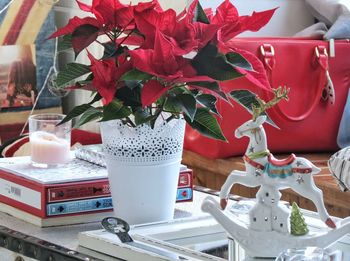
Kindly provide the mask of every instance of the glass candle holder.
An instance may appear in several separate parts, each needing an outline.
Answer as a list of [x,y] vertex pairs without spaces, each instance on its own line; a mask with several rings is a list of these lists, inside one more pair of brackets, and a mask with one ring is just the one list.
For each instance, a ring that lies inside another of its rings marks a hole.
[[65,115],[61,114],[53,114],[50,113],[46,114],[40,114],[29,116],[29,136],[31,152],[31,161],[34,166],[42,167],[53,166],[60,164],[64,164],[70,161],[71,157],[70,150],[71,128],[71,121],[69,121],[59,125],[58,124],[64,119]]

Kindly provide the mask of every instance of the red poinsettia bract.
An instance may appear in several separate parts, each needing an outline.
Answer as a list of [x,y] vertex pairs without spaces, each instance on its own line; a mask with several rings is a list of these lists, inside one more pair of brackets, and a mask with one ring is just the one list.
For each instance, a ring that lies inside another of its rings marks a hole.
[[[116,98],[119,105],[129,107],[116,118],[138,112],[137,117],[138,122],[154,121],[159,115],[159,111],[167,111],[174,115],[182,113],[189,125],[222,140],[222,134],[214,129],[202,130],[216,124],[209,114],[217,111],[214,107],[217,98],[227,99],[227,95],[234,87],[234,79],[244,77],[258,87],[268,89],[269,83],[263,66],[256,56],[246,51],[235,48],[230,45],[230,39],[247,30],[257,31],[271,19],[275,9],[261,12],[255,12],[250,16],[240,16],[236,8],[229,0],[225,0],[215,10],[202,8],[198,0],[194,0],[189,7],[178,14],[172,9],[164,10],[156,0],[135,4],[125,4],[117,0],[93,0],[90,6],[80,0],[76,1],[80,9],[91,14],[86,18],[73,17],[66,26],[57,30],[51,37],[70,36],[64,40],[69,39],[76,55],[95,42],[105,51],[99,60],[89,53],[90,65],[72,64],[58,79],[58,85],[63,86],[72,80],[88,74],[85,80],[78,83],[75,87],[97,91],[99,95],[104,101],[104,108]],[[197,108],[206,107],[197,115]],[[214,124],[206,124],[211,120]],[[127,123],[133,122],[128,118]],[[141,115],[146,118],[140,120]],[[172,99],[177,96],[182,98]]]

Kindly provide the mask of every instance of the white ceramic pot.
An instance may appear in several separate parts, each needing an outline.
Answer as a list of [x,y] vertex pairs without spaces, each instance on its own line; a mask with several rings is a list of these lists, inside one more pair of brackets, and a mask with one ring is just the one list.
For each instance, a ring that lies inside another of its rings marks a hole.
[[136,224],[170,220],[173,218],[176,196],[180,164],[182,157],[185,120],[173,120],[168,123],[163,122],[159,124],[153,129],[146,125],[142,125],[135,128],[131,128],[123,124],[118,120],[114,120],[101,123],[101,131],[108,172],[110,186],[114,208],[114,212],[116,216],[125,220],[130,224]]

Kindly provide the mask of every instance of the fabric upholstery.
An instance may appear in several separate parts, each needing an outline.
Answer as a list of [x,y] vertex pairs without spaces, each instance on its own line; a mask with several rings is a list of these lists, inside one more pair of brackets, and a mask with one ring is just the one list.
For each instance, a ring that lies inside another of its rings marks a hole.
[[339,16],[346,14],[350,14],[350,1],[348,0],[306,0],[305,2],[309,9],[312,15],[320,21],[325,23],[329,27],[335,23]]
[[341,15],[336,21],[325,35],[324,38],[325,39],[329,40],[330,39],[349,39],[350,37],[350,14],[346,15]]

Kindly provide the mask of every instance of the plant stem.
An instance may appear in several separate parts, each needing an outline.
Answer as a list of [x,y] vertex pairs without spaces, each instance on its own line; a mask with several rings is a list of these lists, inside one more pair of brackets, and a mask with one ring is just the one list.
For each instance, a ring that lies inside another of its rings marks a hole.
[[167,122],[170,122],[171,120],[176,118],[174,114],[171,115],[171,116],[164,120]]
[[125,118],[127,123],[130,124],[131,127],[136,127],[136,126],[133,122],[129,117],[127,117]]
[[119,46],[121,46],[127,38],[131,35],[133,31],[131,30],[119,44]]

